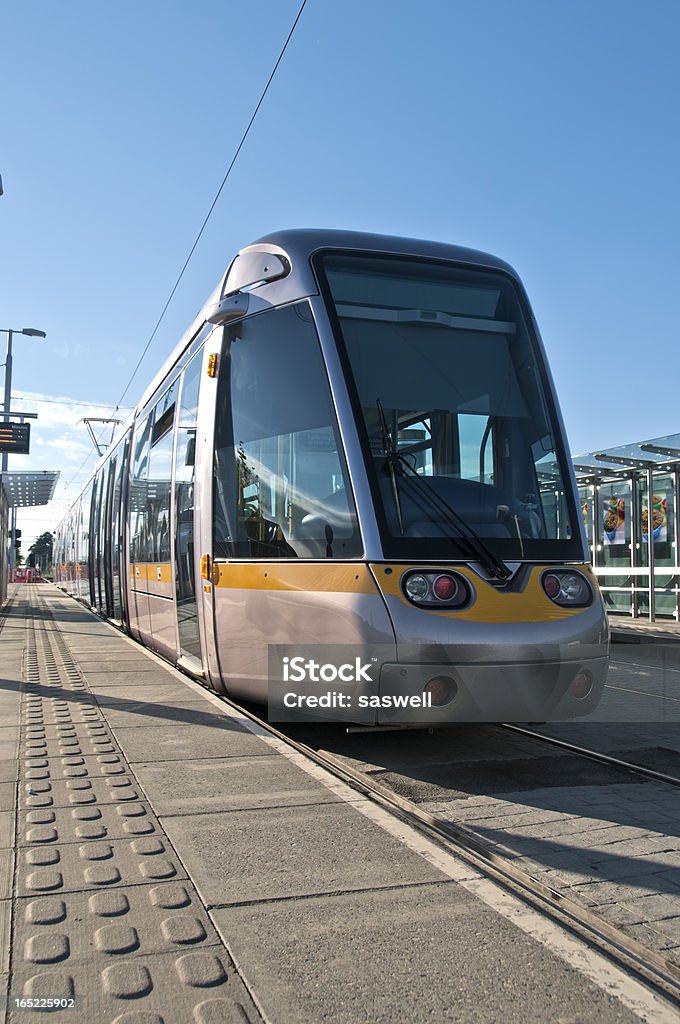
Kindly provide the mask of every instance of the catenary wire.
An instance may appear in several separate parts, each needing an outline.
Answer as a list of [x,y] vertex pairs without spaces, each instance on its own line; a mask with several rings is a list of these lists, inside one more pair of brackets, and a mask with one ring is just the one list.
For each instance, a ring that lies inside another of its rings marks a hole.
[[[12,397],[12,401],[32,402],[38,404],[44,403],[72,407],[80,407],[110,409],[110,403],[101,403],[78,401],[77,400],[69,401],[32,396],[30,393],[24,396],[13,392]],[[118,411],[132,411],[132,407],[118,407]]]
[[[165,304],[150,336],[128,381],[112,413],[113,415],[121,409],[121,404],[131,385],[150,347],[205,229],[256,118],[287,49],[308,0],[303,0],[289,32],[252,115],[230,162],[220,185]],[[68,492],[69,488],[95,453],[89,452],[79,467],[64,487],[64,495]],[[89,403],[71,403],[75,404],[91,404]],[[105,409],[111,406],[100,406]]]
[[180,272],[149,338],[114,410],[116,412],[129,389],[149,349],[186,270],[228,179],[267,93],[294,33],[307,2],[303,0],[283,46],[251,117],[214,198]]

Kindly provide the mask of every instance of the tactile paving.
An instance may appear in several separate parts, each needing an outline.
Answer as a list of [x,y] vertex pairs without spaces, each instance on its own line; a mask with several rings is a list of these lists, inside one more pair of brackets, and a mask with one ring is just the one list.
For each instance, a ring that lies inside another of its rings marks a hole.
[[[51,1012],[71,1024],[244,1024],[261,1020],[246,988],[171,844],[155,816],[82,673],[43,600],[34,589],[27,608],[22,693],[11,966],[8,1021],[23,1024],[43,1018],[35,1011],[13,1007],[13,998],[73,998],[75,1007]],[[88,648],[87,661],[92,661],[96,638]]]

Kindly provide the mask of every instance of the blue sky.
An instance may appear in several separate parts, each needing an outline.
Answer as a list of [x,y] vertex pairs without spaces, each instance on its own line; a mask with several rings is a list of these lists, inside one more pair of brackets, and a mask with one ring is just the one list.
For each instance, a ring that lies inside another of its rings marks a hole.
[[[126,400],[133,403],[206,297],[237,249],[272,229],[295,226],[347,227],[445,240],[493,252],[517,267],[529,291],[551,362],[574,453],[680,430],[680,412],[675,401],[678,354],[676,262],[680,235],[678,121],[680,8],[676,2],[490,0],[477,4],[424,0],[419,5],[394,0],[309,0],[291,44],[212,218]],[[29,1],[8,6],[3,15],[3,99],[0,111],[0,168],[6,193],[0,200],[0,327],[36,327],[49,332],[46,342],[16,338],[13,391],[34,396],[21,407],[39,412],[31,456],[11,459],[10,469],[63,469],[56,505],[19,516],[27,539],[52,526],[75,497],[93,462],[81,468],[91,446],[79,418],[115,407],[194,240],[299,7],[299,0],[261,0],[257,5],[213,0],[98,3]]]

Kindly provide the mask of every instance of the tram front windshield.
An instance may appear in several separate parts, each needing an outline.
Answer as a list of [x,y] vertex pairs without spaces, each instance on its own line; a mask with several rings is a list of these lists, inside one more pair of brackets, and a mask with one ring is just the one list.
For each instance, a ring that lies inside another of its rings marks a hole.
[[351,396],[360,413],[357,417],[386,558],[472,558],[476,537],[499,559],[578,559],[583,557],[574,500],[542,356],[513,280],[498,272],[472,271],[451,264],[392,257],[326,254],[318,266],[326,295],[332,309]]

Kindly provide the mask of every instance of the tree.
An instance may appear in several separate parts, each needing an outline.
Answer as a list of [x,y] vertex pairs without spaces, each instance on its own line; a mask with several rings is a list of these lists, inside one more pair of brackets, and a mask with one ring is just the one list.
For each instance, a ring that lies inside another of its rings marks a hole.
[[31,566],[37,566],[46,572],[52,562],[53,546],[53,535],[49,532],[45,532],[36,539],[29,549],[28,564]]

